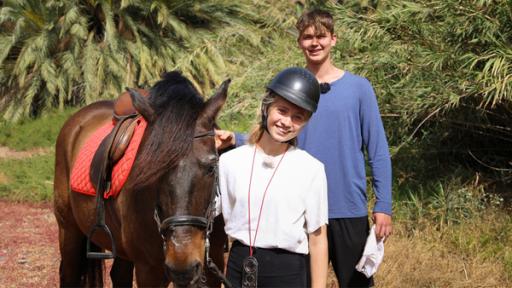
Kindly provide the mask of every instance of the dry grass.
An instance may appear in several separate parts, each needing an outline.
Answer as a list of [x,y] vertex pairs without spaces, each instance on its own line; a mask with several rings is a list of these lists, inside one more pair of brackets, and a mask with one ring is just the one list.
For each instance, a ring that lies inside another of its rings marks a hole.
[[[440,287],[444,288],[475,287],[511,287],[512,283],[505,275],[503,265],[496,261],[487,261],[478,257],[472,258],[467,258],[449,250],[443,243],[429,243],[418,237],[411,239],[395,236],[386,243],[385,258],[375,278],[376,287],[391,287],[395,288],[406,287]],[[329,275],[328,287],[333,288],[338,286],[332,271]]]
[[505,272],[503,267],[500,263],[493,261],[486,261],[477,257],[473,258],[467,258],[449,249],[442,243],[431,243],[425,242],[420,236],[413,239],[395,237],[386,244],[386,253],[385,260],[376,278],[376,282],[379,287],[510,287],[511,283],[505,278]]
[[[396,233],[386,244],[385,256],[384,261],[376,277],[377,287],[494,287],[512,287],[512,281],[508,278],[503,264],[498,259],[486,257],[487,259],[477,252],[473,253],[465,253],[460,250],[455,250],[447,241],[445,235],[437,231],[426,231],[407,237],[399,224],[395,226]],[[476,231],[468,231],[469,234]]]
[[7,184],[9,181],[8,177],[4,174],[5,173],[0,172],[0,184]]

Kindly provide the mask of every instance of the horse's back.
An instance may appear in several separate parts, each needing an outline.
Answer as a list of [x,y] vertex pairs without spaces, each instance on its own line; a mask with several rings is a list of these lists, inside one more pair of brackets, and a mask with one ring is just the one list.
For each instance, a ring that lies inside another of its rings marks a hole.
[[[70,176],[75,159],[80,149],[91,134],[99,128],[112,120],[113,101],[99,101],[84,107],[70,117],[65,123],[61,129],[57,139],[55,150],[55,166],[54,189],[54,203],[56,215],[58,212],[67,213],[63,211],[71,212],[69,208]],[[59,215],[64,218],[68,216]]]

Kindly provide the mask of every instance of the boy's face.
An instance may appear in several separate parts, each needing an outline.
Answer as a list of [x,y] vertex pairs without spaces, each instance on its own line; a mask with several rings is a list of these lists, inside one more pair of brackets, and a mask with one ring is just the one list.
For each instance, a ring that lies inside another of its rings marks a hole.
[[325,29],[321,31],[316,30],[312,25],[305,29],[299,37],[298,44],[304,55],[308,64],[323,64],[327,59],[328,61],[331,49],[335,44],[336,42],[336,36],[332,34]]

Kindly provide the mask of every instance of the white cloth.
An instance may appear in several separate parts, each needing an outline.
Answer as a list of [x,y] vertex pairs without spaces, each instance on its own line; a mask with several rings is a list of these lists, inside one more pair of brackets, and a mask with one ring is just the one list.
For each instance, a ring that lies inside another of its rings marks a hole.
[[368,278],[375,274],[384,257],[384,238],[377,242],[375,231],[375,225],[372,225],[369,235],[367,239],[362,257],[356,266],[356,270],[362,273]]
[[[283,159],[268,189],[262,210],[260,224],[254,246],[262,248],[281,248],[292,252],[305,254],[309,253],[307,234],[313,232],[323,225],[328,223],[327,192],[327,184],[323,164],[304,151],[294,147],[290,147]],[[222,213],[225,221],[225,231],[232,238],[249,246],[248,217],[248,197],[249,181],[254,150],[254,145],[245,145],[221,155],[219,163],[219,183],[221,195],[217,201],[217,214]],[[251,189],[251,235],[254,240],[263,194],[275,168],[268,164],[270,157],[258,149],[255,158]],[[282,155],[280,155],[272,158],[276,167]]]

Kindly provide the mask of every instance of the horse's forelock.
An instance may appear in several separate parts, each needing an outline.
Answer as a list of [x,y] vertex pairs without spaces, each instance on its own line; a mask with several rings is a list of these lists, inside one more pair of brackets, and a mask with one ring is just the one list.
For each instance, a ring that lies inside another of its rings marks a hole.
[[173,105],[199,105],[203,103],[203,99],[191,82],[178,71],[173,71],[162,74],[162,80],[158,81],[150,90],[149,100],[152,108],[161,113],[167,110],[168,106]]
[[166,172],[174,168],[182,157],[188,153],[192,147],[191,142],[193,139],[196,121],[204,105],[204,101],[188,79],[184,77],[177,71],[162,74],[163,79],[158,82],[151,88],[149,98],[150,104],[155,111],[155,120],[147,127],[145,138],[145,143],[139,153],[135,168],[139,171],[133,175],[137,175],[132,183],[136,186],[148,184],[152,183]]

